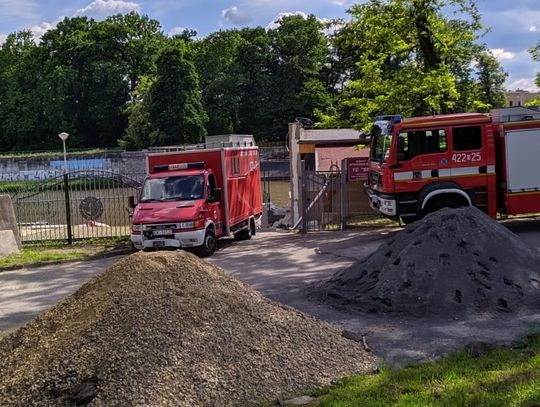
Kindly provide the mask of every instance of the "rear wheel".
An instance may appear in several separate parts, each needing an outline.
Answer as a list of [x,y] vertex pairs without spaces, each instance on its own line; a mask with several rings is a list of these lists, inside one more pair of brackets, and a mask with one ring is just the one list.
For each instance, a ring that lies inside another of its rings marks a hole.
[[463,199],[453,196],[448,197],[434,198],[428,202],[424,210],[424,214],[427,214],[435,212],[443,208],[457,208],[465,206],[468,206],[468,203]]
[[207,229],[205,235],[203,245],[197,248],[196,248],[195,252],[198,256],[202,258],[211,256],[215,252],[217,248],[217,240],[215,234],[212,229]]
[[252,236],[252,231],[251,224],[247,224],[249,225],[244,229],[238,232],[234,235],[235,240],[250,240]]

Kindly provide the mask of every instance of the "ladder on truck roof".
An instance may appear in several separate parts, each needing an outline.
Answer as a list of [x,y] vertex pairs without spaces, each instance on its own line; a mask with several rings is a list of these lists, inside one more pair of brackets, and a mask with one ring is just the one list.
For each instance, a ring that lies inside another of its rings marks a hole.
[[226,148],[239,147],[237,148],[246,147],[255,147],[256,145],[253,135],[247,135],[229,134],[227,135],[223,135],[207,136],[204,143],[169,146],[151,147],[147,149],[149,153],[164,152],[185,151],[207,149]]

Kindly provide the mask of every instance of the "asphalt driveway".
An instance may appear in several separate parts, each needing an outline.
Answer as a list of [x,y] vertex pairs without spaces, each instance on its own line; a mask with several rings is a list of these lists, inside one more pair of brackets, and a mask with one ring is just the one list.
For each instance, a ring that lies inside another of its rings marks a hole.
[[[232,239],[226,239],[221,242],[220,249],[210,260],[231,274],[250,284],[269,298],[336,324],[359,335],[365,335],[368,343],[375,353],[391,364],[399,364],[410,361],[431,360],[456,348],[475,341],[506,343],[527,331],[531,325],[540,322],[540,315],[511,315],[506,318],[445,321],[347,313],[310,300],[306,296],[308,284],[325,278],[338,270],[364,258],[377,248],[395,229],[366,229],[338,232],[324,232],[305,235],[281,232],[259,232],[252,240],[237,242]],[[98,260],[0,272],[0,335],[15,329],[71,293],[96,274],[101,272],[118,258],[107,258]],[[540,221],[510,222],[509,227],[531,245],[540,247]]]

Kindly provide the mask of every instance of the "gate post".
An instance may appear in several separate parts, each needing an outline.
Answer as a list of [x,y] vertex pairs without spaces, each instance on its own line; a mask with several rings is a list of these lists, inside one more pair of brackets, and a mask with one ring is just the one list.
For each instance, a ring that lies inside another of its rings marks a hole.
[[347,172],[346,159],[341,160],[340,184],[340,230],[343,230],[345,225],[345,202],[347,183]]
[[301,162],[301,189],[300,198],[301,206],[302,226],[301,233],[306,234],[308,230],[308,217],[309,199],[307,191],[307,178],[306,174],[305,161],[301,159],[300,164]]
[[67,232],[67,236],[68,244],[70,245],[73,243],[72,232],[70,205],[69,186],[68,178],[68,174],[64,172],[64,186],[65,200],[66,214]]

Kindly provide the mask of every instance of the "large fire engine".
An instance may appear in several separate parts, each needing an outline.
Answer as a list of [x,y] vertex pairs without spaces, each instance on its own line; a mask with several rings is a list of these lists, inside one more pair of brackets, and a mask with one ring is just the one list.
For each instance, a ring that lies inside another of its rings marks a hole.
[[495,219],[498,214],[514,215],[540,212],[540,109],[534,108],[514,107],[495,110],[490,114],[474,113],[420,117],[403,119],[399,116],[379,116],[372,128],[369,173],[366,189],[372,208],[382,215],[408,223],[440,208],[474,205]]

